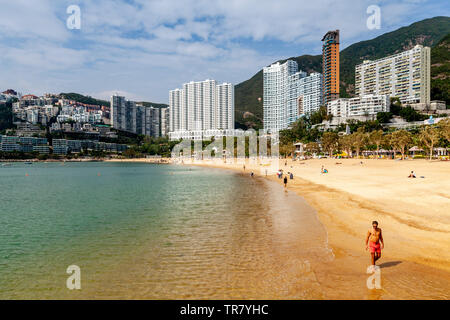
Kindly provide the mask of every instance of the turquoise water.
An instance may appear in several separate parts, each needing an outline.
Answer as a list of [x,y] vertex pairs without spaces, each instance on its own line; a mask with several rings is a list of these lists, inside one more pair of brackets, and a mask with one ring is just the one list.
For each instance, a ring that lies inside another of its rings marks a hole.
[[[318,298],[321,294],[311,269],[315,263],[331,257],[326,245],[326,234],[312,210],[298,197],[271,183],[222,170],[166,165],[154,165],[134,163],[92,163],[37,163],[30,165],[16,163],[0,167],[0,298],[62,299],[99,298],[133,299],[214,298]],[[66,285],[68,265],[78,265],[81,269],[81,290],[67,290]]]

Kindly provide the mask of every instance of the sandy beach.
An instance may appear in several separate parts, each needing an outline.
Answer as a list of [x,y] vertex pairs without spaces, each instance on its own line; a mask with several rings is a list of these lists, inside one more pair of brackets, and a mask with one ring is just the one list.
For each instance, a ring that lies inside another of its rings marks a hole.
[[[329,245],[334,252],[335,260],[330,264],[315,267],[316,275],[326,292],[325,298],[336,299],[448,299],[450,295],[450,204],[450,163],[440,161],[412,160],[401,161],[387,160],[323,159],[300,161],[280,160],[281,170],[294,173],[294,179],[288,181],[288,190],[295,192],[302,197],[317,211],[319,219],[327,228]],[[383,290],[368,290],[365,284],[367,278],[366,269],[369,264],[369,253],[365,251],[364,239],[372,220],[377,220],[382,228],[386,245],[379,263],[382,269]],[[242,164],[204,161],[195,165],[232,169],[248,175],[253,171],[256,177],[263,177],[283,183],[273,173],[266,176],[264,167],[258,164],[251,164],[247,161],[245,171]],[[411,169],[416,173],[417,179],[407,179]],[[321,175],[322,165],[330,172]]]

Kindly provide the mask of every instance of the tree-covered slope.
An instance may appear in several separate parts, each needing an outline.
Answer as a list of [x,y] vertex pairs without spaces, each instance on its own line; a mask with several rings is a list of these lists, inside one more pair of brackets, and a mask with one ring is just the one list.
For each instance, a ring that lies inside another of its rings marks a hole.
[[432,48],[431,57],[431,100],[439,100],[446,101],[447,106],[450,106],[450,33],[439,42],[436,46]]
[[76,93],[60,93],[60,97],[71,100],[86,104],[108,106],[110,105],[110,102],[108,101],[92,98],[93,97],[83,95]]

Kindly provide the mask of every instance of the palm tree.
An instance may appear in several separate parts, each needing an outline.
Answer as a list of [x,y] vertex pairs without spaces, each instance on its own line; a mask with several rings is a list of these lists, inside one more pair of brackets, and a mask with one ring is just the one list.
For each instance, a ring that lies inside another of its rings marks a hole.
[[394,157],[395,155],[395,149],[399,150],[401,152],[402,156],[402,161],[405,157],[405,153],[407,146],[409,146],[412,142],[412,137],[411,133],[405,130],[397,130],[399,131],[394,131],[391,135],[391,143],[394,148]]
[[440,134],[439,129],[435,127],[428,126],[424,128],[423,128],[420,134],[420,140],[424,145],[429,150],[430,160],[432,160],[433,153],[433,149],[436,144],[439,140],[440,138]]

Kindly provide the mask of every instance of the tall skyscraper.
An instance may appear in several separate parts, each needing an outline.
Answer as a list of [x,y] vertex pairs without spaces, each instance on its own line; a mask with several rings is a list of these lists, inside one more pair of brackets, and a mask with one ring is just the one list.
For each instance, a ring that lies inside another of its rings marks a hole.
[[339,98],[340,89],[339,68],[340,64],[339,51],[339,29],[334,31],[330,31],[326,33],[322,40],[323,42],[323,86],[322,90],[323,96],[323,102],[325,105],[329,102],[335,100]]
[[136,104],[136,102],[127,100],[124,96],[113,95],[111,98],[111,126],[118,130],[125,131],[137,134],[141,134],[156,137],[160,137],[160,112],[159,108],[149,106],[145,106],[141,104]]
[[371,94],[378,95],[387,95],[391,97],[399,97],[402,103],[417,103],[430,104],[430,56],[431,52],[430,48],[417,45],[413,49],[373,61],[367,60],[355,67],[355,93],[358,95],[367,95]]
[[322,103],[322,75],[319,73],[312,73],[308,75],[304,72],[300,71],[289,77],[288,109],[288,122],[291,123],[297,120],[302,115],[309,115],[314,112],[318,111]]
[[270,132],[276,132],[287,128],[289,124],[287,103],[289,90],[289,77],[297,72],[298,72],[298,66],[296,62],[292,60],[289,60],[282,64],[278,62],[270,66],[263,69],[263,103],[264,129]]
[[218,84],[215,80],[207,80],[199,82],[191,82],[184,84],[182,89],[177,89],[169,91],[169,112],[170,132],[195,131],[202,131],[216,129],[234,129],[234,86],[229,83]]
[[275,132],[285,129],[303,115],[307,115],[318,110],[322,101],[322,93],[321,89],[322,81],[322,77],[320,73],[313,73],[308,76],[306,72],[298,71],[298,64],[292,60],[288,60],[282,64],[278,62],[263,69],[263,100],[264,122],[264,129],[270,132]]

